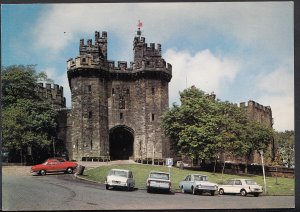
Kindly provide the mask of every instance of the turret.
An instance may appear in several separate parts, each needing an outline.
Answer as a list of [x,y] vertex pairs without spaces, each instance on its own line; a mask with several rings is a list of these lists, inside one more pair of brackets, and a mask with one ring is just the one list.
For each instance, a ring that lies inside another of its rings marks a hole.
[[92,40],[93,39],[89,39],[88,38],[86,46],[84,43],[84,39],[82,39],[81,38],[79,47],[80,55],[85,55],[90,54],[94,60],[100,59],[103,60],[107,60],[107,32],[102,32],[102,36],[100,38],[100,34],[97,30],[95,33],[95,42],[93,45]]
[[84,158],[93,157],[106,156],[109,147],[108,140],[108,121],[107,92],[109,74],[107,62],[107,33],[103,32],[101,38],[99,32],[95,31],[95,40],[93,44],[92,39],[88,39],[86,45],[83,39],[80,40],[79,47],[79,55],[74,59],[69,59],[67,62],[69,84],[71,92],[72,106],[71,116],[72,120],[71,124],[72,128],[71,137],[72,149],[70,158],[77,160],[84,160]]

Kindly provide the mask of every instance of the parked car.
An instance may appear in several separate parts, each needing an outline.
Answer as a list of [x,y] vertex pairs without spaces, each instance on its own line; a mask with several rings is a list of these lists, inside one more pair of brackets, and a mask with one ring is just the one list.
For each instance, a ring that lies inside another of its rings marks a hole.
[[105,182],[107,191],[110,187],[115,188],[125,188],[128,190],[134,190],[135,182],[134,178],[133,177],[132,171],[128,170],[118,169],[114,169],[110,170],[107,176]]
[[55,172],[64,172],[70,174],[72,174],[75,169],[76,169],[78,165],[77,162],[66,161],[64,158],[48,158],[44,163],[32,166],[31,169],[32,174],[33,172],[38,174],[41,175],[45,175],[46,173]]
[[146,183],[147,191],[148,193],[154,190],[160,190],[168,192],[170,192],[171,188],[171,186],[170,173],[164,172],[151,171],[148,178],[147,179]]
[[190,167],[190,165],[186,163],[183,163],[183,161],[177,161],[176,163],[176,167],[180,168],[183,167]]
[[208,176],[204,175],[196,174],[190,174],[186,176],[184,180],[179,183],[179,188],[181,189],[182,193],[190,192],[195,195],[197,194],[201,194],[204,192],[209,192],[213,197],[215,194],[215,193],[218,189],[218,184],[213,183],[208,181]]
[[219,194],[222,195],[227,193],[236,194],[242,194],[240,195],[245,196],[248,194],[252,194],[257,197],[262,193],[262,186],[258,185],[254,180],[250,179],[230,179],[225,183],[219,186]]

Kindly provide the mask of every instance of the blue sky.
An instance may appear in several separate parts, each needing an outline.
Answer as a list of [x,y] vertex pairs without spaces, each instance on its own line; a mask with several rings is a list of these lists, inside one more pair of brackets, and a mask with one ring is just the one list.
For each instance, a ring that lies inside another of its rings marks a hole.
[[158,3],[94,4],[53,4],[1,5],[2,25],[1,41],[2,45],[2,65],[23,64],[37,64],[38,71],[46,71],[55,82],[63,86],[69,107],[71,103],[66,72],[66,59],[78,56],[79,39],[94,39],[94,31],[108,31],[108,56],[110,60],[121,60],[132,61],[132,46],[133,38],[137,29],[137,21],[141,20],[143,24],[142,31],[147,43],[161,43],[163,56],[173,67],[173,78],[169,85],[170,95],[170,105],[174,102],[178,102],[178,92],[189,86],[194,85],[208,93],[214,92],[219,99],[236,103],[245,102],[251,99],[266,106],[271,106],[275,123],[274,128],[281,131],[294,129],[294,60],[293,16],[294,8],[293,2],[209,2],[205,3]]

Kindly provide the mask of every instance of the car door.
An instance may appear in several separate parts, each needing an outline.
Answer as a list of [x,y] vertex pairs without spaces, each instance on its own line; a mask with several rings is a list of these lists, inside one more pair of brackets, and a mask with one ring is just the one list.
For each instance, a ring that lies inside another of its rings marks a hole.
[[234,193],[240,193],[241,187],[242,189],[242,184],[241,180],[235,180],[234,184],[233,188],[234,186]]
[[234,193],[234,186],[233,188],[234,184],[234,180],[228,180],[222,187],[224,188],[224,192],[227,193]]
[[57,171],[58,169],[58,164],[59,162],[55,160],[56,161],[53,160],[49,162],[48,162],[47,166],[48,164],[48,171]]
[[192,191],[191,186],[191,175],[188,175],[185,182],[185,190],[191,192]]
[[190,191],[191,190],[189,185],[190,183],[191,176],[189,175],[185,176],[187,177],[182,181],[182,186],[185,191]]

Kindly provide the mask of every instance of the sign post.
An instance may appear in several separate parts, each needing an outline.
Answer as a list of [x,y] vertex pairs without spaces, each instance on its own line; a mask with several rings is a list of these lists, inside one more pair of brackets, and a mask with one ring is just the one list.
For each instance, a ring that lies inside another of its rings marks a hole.
[[170,169],[173,165],[173,158],[166,158],[166,164],[169,168],[170,178],[171,176],[171,169]]
[[266,178],[265,175],[264,163],[263,156],[263,150],[261,150],[259,151],[261,158],[262,167],[263,171],[264,183],[264,191],[266,195],[267,192]]

